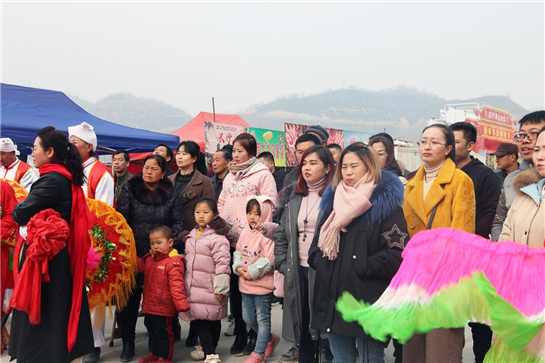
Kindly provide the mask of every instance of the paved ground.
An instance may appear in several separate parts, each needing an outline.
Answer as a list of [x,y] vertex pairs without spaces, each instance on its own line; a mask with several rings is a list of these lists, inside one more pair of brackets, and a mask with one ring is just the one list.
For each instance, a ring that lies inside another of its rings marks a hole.
[[[107,344],[102,349],[101,362],[119,362],[119,357],[121,353],[122,343],[120,339],[114,341],[114,348],[108,346],[112,325],[112,320],[107,317],[106,328],[106,334]],[[174,362],[194,362],[190,356],[190,352],[194,349],[185,347],[185,339],[190,326],[181,320],[182,328],[182,340],[175,343]],[[220,356],[222,363],[244,363],[245,357],[233,357],[229,352],[230,347],[235,338],[224,336],[222,332],[217,352]],[[142,318],[138,318],[136,338],[136,355],[133,362],[136,362],[137,357],[143,356],[148,353],[147,344],[147,335]],[[280,304],[273,307],[272,322],[273,332],[280,335],[282,321],[281,317],[282,311]],[[464,362],[468,363],[473,362],[472,343],[470,328],[466,328],[466,344],[463,354]],[[268,362],[276,362],[281,354],[285,353],[292,345],[288,342],[281,340],[275,351],[274,355],[266,360]],[[393,348],[391,343],[385,351],[385,363],[393,363]],[[1,357],[0,362],[9,362],[9,358],[5,352]],[[227,318],[222,322],[222,331],[228,326]]]

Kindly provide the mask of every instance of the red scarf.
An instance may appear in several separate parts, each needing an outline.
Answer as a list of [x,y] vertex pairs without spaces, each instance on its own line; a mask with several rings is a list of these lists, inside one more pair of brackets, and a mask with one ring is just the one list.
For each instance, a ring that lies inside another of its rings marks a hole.
[[41,322],[41,294],[42,282],[49,282],[49,261],[53,259],[60,251],[66,247],[66,241],[69,235],[69,227],[67,222],[61,218],[60,214],[52,209],[48,208],[34,215],[27,224],[27,233],[26,243],[28,247],[26,251],[26,258],[22,270],[18,273],[16,282],[12,296],[10,300],[10,307],[27,313],[30,324],[36,325]]
[[72,175],[64,165],[58,164],[46,164],[39,169],[41,177],[42,176],[52,172],[56,172],[67,178],[71,181],[72,193],[72,204],[70,226],[70,232],[68,240],[68,249],[71,271],[73,280],[72,299],[68,329],[68,351],[70,352],[76,342],[77,331],[81,309],[82,298],[88,298],[82,294],[84,290],[87,255],[90,247],[89,229],[93,219],[86,203],[86,199],[82,187],[74,185]]

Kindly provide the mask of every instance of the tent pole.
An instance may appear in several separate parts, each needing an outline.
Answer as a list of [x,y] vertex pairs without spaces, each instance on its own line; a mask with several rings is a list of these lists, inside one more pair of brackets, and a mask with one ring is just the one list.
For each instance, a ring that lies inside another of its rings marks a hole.
[[212,97],[213,114],[213,122],[216,122],[215,117],[215,108],[214,97]]

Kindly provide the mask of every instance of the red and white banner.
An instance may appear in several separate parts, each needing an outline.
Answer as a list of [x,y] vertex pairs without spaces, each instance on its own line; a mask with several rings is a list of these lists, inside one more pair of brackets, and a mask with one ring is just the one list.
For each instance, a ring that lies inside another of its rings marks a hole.
[[482,121],[492,122],[493,123],[500,124],[511,127],[513,124],[510,113],[502,110],[485,105],[483,105],[480,113],[480,117]]

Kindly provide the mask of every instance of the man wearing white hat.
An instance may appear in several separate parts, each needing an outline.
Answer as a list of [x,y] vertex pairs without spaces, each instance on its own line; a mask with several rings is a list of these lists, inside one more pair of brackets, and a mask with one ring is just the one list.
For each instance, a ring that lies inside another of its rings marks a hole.
[[28,164],[20,160],[16,155],[17,147],[10,138],[0,138],[0,157],[1,161],[0,172],[0,178],[5,178],[16,182],[21,185],[29,192],[33,182],[37,180],[38,176],[35,170]]
[[[92,126],[85,121],[79,125],[68,127],[69,139],[70,143],[74,144],[78,150],[82,160],[86,181],[82,187],[87,198],[100,200],[113,207],[114,205],[114,180],[108,168],[102,163],[98,159],[96,155],[97,141],[97,137]],[[87,355],[83,359],[83,363],[96,363],[100,358],[101,348],[105,343],[104,335],[105,321],[104,317],[101,318],[101,327],[97,328],[95,324],[97,320],[98,308],[91,309],[91,319],[93,323],[93,332],[95,351]]]
[[97,141],[97,137],[92,126],[86,122],[76,126],[72,126],[68,128],[69,142],[75,145],[79,152],[83,163],[84,171],[87,181],[83,186],[85,194],[87,198],[100,200],[113,207],[114,205],[114,181],[109,169],[103,163],[99,161],[96,155]]

